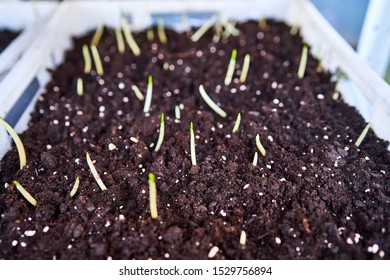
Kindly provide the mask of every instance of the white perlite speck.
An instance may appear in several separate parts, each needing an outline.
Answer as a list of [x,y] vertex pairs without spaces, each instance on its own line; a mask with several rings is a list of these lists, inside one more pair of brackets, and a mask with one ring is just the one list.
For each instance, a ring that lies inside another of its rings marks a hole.
[[276,237],[275,240],[276,244],[281,244],[281,239],[278,237]]
[[375,254],[379,251],[379,247],[378,244],[372,244],[374,245],[370,246],[367,248],[368,252],[370,252],[374,254]]
[[49,226],[45,226],[43,230],[44,234],[45,233],[49,231]]
[[111,143],[108,145],[109,150],[111,151],[116,149],[117,148],[115,144]]
[[12,246],[15,246],[13,247],[17,246],[18,242],[17,240],[13,240],[12,242]]
[[225,211],[226,210],[222,210],[221,209],[220,214],[224,217],[227,215]]
[[27,230],[24,232],[25,236],[30,237],[35,235],[36,233],[36,231],[34,230]]
[[214,258],[217,253],[218,253],[219,249],[217,246],[215,246],[211,248],[208,254],[208,258]]
[[243,189],[247,189],[250,185],[251,184],[245,184],[243,188]]

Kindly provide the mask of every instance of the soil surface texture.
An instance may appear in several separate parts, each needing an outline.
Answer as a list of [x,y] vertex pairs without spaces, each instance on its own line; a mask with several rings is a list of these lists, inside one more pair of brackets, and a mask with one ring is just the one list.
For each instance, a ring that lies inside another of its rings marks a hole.
[[[213,42],[214,31],[208,31],[197,43],[190,40],[193,31],[181,33],[165,30],[168,41],[162,44],[155,28],[151,39],[146,32],[134,33],[142,54],[135,56],[127,44],[124,54],[119,54],[114,31],[106,28],[97,47],[105,73],[98,75],[92,58],[92,72],[85,74],[82,45],[90,43],[94,31],[74,39],[74,48],[66,52],[65,61],[57,69],[51,70],[52,78],[37,103],[27,130],[20,135],[27,151],[27,165],[20,171],[18,154],[14,145],[1,162],[0,216],[0,258],[11,259],[298,259],[388,259],[390,255],[390,155],[387,149],[388,142],[378,139],[371,129],[360,146],[356,147],[355,142],[366,125],[359,113],[340,98],[335,98],[335,86],[331,73],[321,70],[319,62],[309,55],[304,77],[300,79],[297,73],[304,42],[298,34],[292,35],[288,26],[283,23],[270,20],[260,26],[257,22],[240,23],[236,27],[241,33],[237,36],[222,37],[217,43]],[[151,219],[148,177],[150,172],[156,176],[158,219]],[[138,100],[132,88],[136,85],[145,96],[149,74],[153,79],[153,92],[150,111],[143,113],[145,101]],[[228,116],[222,117],[212,110],[199,93],[200,85]],[[224,81],[233,49],[238,51],[232,82],[225,86]],[[96,182],[87,163],[87,151],[108,190],[102,191]],[[194,126],[197,164],[192,166],[190,154],[190,122]],[[17,180],[37,201],[36,207],[32,206],[15,187],[12,180]],[[161,148],[157,151],[161,113],[165,114],[165,133]],[[250,64],[246,81],[240,81],[245,54],[250,54]],[[69,196],[77,176],[81,179],[75,196]],[[83,95],[77,95],[77,78],[83,80]],[[239,111],[242,118],[237,133],[232,132]],[[257,134],[267,154],[261,154],[256,144]],[[239,244],[242,231],[246,234],[246,244]],[[175,117],[175,106],[180,107],[180,120]],[[258,157],[257,165],[252,164],[257,151]]]
[[5,29],[1,29],[0,32],[0,53],[3,52],[4,49],[21,33],[19,32],[12,31]]

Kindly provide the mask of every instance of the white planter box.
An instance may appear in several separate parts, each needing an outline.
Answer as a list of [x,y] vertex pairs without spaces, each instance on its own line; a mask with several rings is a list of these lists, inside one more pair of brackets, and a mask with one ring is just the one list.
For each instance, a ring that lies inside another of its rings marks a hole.
[[46,21],[53,13],[57,4],[54,2],[40,2],[33,1],[29,2],[0,2],[0,29],[9,29],[15,31],[22,31],[0,55],[0,82],[6,74],[18,60],[24,52],[38,35],[40,30],[44,25]]
[[[203,12],[208,14],[218,12],[227,18],[234,18],[242,21],[250,19],[258,20],[264,17],[268,17],[282,20],[292,25],[300,26],[304,40],[310,44],[314,50],[321,49],[320,56],[325,66],[334,72],[339,67],[349,78],[340,86],[344,97],[349,104],[356,106],[366,120],[372,122],[372,127],[379,137],[390,141],[390,88],[380,77],[376,75],[320,14],[309,1],[304,0],[222,1],[167,1],[149,0],[151,1],[107,2],[62,2],[54,15],[22,58],[9,74],[6,81],[0,85],[0,101],[1,107],[0,116],[4,118],[15,105],[32,80],[38,81],[41,90],[50,78],[45,70],[62,62],[65,49],[71,48],[71,37],[82,34],[97,27],[101,22],[110,27],[119,26],[119,16],[122,11],[131,18],[132,29],[142,29],[151,24],[153,13],[177,13],[181,15],[188,15],[189,21],[178,21],[176,28],[180,30],[186,27],[186,22],[199,24],[191,15],[195,13]],[[0,136],[0,159],[9,147],[9,139],[2,129]],[[17,124],[16,128],[19,132],[26,127],[32,105],[31,103]],[[24,77],[22,82],[19,77]]]

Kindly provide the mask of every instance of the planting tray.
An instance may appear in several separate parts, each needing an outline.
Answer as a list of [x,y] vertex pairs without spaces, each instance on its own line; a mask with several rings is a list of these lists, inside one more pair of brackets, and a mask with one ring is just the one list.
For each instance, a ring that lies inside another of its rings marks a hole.
[[[34,42],[0,85],[0,116],[4,118],[20,132],[26,128],[31,110],[37,97],[50,78],[46,69],[52,68],[62,62],[65,50],[71,48],[71,37],[95,29],[102,23],[109,27],[119,26],[120,13],[124,13],[134,30],[144,29],[155,22],[157,16],[163,17],[167,27],[171,27],[177,30],[184,30],[192,26],[199,26],[217,12],[222,18],[232,18],[242,21],[250,19],[258,20],[265,17],[284,21],[293,26],[299,26],[304,39],[310,46],[315,55],[321,59],[323,66],[335,73],[342,72],[347,77],[340,82],[338,86],[345,100],[351,105],[356,107],[371,126],[379,137],[390,141],[390,88],[380,77],[376,75],[320,14],[309,1],[301,0],[294,1],[288,0],[268,0],[263,1],[173,1],[89,2],[64,2],[59,5],[54,15],[42,29]],[[4,131],[0,130],[0,159],[10,147],[10,139]],[[36,3],[38,8],[41,3]]]
[[4,78],[7,73],[13,66],[27,49],[39,33],[40,30],[54,11],[58,3],[30,1],[32,2],[0,2],[0,29],[8,29],[14,31],[22,31],[20,35],[12,41],[8,47],[0,54],[0,81]]

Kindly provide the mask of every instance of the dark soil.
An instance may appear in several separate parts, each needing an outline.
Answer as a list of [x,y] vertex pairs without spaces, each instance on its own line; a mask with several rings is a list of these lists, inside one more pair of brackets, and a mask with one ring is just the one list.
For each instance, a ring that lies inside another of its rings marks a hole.
[[[386,148],[388,143],[377,138],[371,129],[359,149],[354,144],[365,125],[363,118],[340,99],[333,100],[334,87],[330,73],[318,71],[318,62],[310,56],[304,79],[298,79],[297,72],[303,42],[299,35],[290,35],[290,28],[282,23],[268,21],[266,26],[260,28],[254,21],[238,25],[242,33],[237,37],[229,37],[214,45],[211,30],[197,43],[190,42],[190,33],[180,34],[167,30],[168,44],[161,45],[155,31],[155,42],[148,42],[144,32],[134,35],[143,53],[136,58],[127,46],[125,55],[118,54],[114,31],[106,29],[98,48],[103,61],[104,75],[85,74],[81,45],[90,42],[93,32],[84,37],[74,39],[75,48],[67,52],[65,62],[51,73],[53,78],[38,101],[28,130],[21,135],[27,151],[28,165],[21,171],[15,147],[6,155],[1,166],[0,214],[0,258],[12,259],[207,259],[212,246],[220,248],[214,259],[377,259],[390,257],[390,155]],[[154,88],[150,114],[143,113],[143,103],[136,98],[130,86],[137,85],[145,94],[148,74],[153,76]],[[156,175],[159,218],[150,218],[148,180],[149,171]],[[200,83],[227,113],[227,118],[220,117],[203,101],[197,89]],[[239,50],[234,81],[228,87],[223,84],[232,48]],[[86,160],[86,151],[90,154],[108,190],[101,191],[90,172]],[[196,137],[196,154],[198,165],[191,166],[189,146],[189,123],[194,122]],[[12,183],[15,178],[39,201],[36,208],[27,202]],[[252,54],[248,80],[242,85],[238,79],[246,52]],[[159,152],[153,152],[158,137],[160,114],[165,112],[165,139]],[[260,156],[258,166],[251,165],[256,149],[255,138],[258,133],[268,155]],[[84,96],[76,95],[76,83],[78,76],[84,80]],[[243,115],[239,132],[231,134],[238,111]],[[77,175],[81,178],[79,190],[72,199],[69,195]],[[182,103],[181,120],[175,120],[174,107]],[[245,247],[239,244],[241,230],[248,234]],[[131,142],[130,137],[139,139],[138,143]]]
[[1,29],[0,32],[0,53],[3,52],[4,49],[20,34],[20,32],[8,30],[9,29]]

